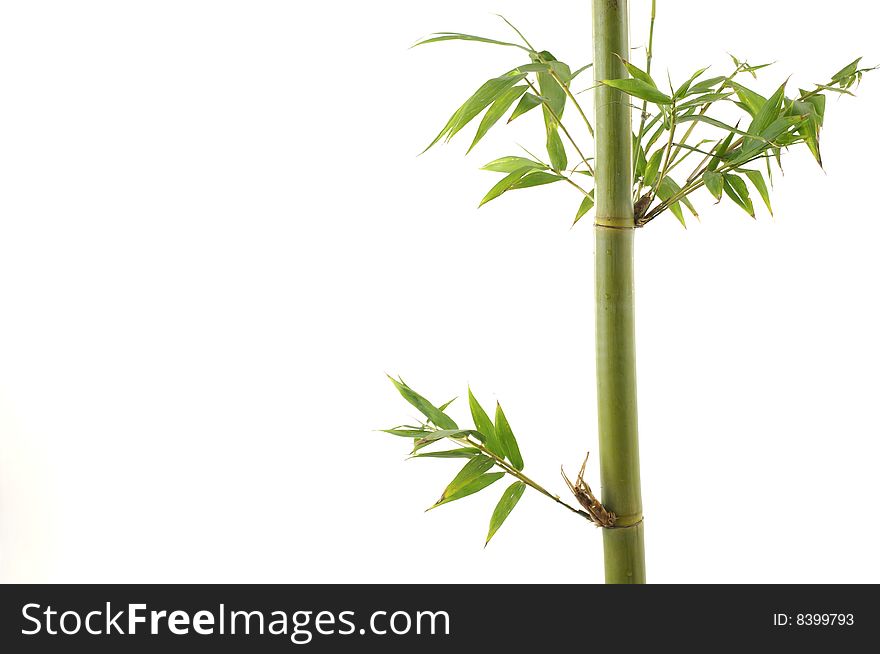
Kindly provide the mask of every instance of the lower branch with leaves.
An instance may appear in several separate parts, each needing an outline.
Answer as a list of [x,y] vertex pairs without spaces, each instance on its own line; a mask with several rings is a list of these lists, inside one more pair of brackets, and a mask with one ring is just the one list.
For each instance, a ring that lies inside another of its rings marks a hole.
[[[410,458],[468,459],[464,466],[446,487],[439,498],[428,510],[482,491],[506,476],[516,480],[505,489],[492,514],[486,539],[487,544],[513,510],[527,487],[550,499],[562,507],[599,527],[613,528],[616,516],[605,508],[595,496],[584,478],[586,460],[573,484],[562,470],[562,476],[571,492],[582,508],[576,508],[528,477],[523,471],[524,463],[519,446],[500,404],[496,404],[494,421],[489,416],[468,388],[468,397],[470,410],[474,425],[474,429],[461,429],[446,411],[452,400],[438,407],[408,386],[403,380],[389,377],[402,396],[423,415],[417,425],[401,425],[381,431],[396,436],[412,439],[413,445]],[[430,448],[444,442],[455,444],[455,449],[438,450]]]

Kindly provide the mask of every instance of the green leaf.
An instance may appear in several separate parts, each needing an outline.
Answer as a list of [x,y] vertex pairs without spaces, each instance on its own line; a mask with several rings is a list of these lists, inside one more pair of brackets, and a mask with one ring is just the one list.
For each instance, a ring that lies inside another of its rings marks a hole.
[[767,208],[772,217],[773,212],[770,200],[768,187],[761,172],[757,170],[740,169],[739,171],[745,174],[759,193]]
[[705,67],[698,70],[684,83],[677,89],[673,96],[677,99],[681,99],[687,96],[692,83],[706,71],[709,67]]
[[495,473],[487,473],[480,476],[469,483],[463,486],[453,493],[443,497],[429,509],[429,510],[450,502],[466,497],[482,490],[506,475],[503,471]]
[[405,399],[425,416],[435,425],[443,429],[458,429],[457,424],[441,410],[433,405],[426,399],[414,391],[401,380],[397,380],[388,376],[396,388]]
[[687,96],[707,93],[713,91],[720,83],[724,82],[728,79],[723,76],[716,76],[718,77],[709,78],[696,83],[691,86],[688,91]]
[[567,166],[567,157],[564,146],[556,126],[547,126],[547,142],[546,147],[552,167],[557,170],[564,170]]
[[516,156],[507,156],[495,160],[483,166],[482,170],[497,172],[510,173],[525,168],[530,168],[538,170],[544,170],[548,167],[545,164],[522,157]]
[[509,118],[507,122],[509,123],[520,116],[540,105],[544,102],[544,99],[539,96],[527,92],[522,97]]
[[426,38],[415,43],[412,47],[438,42],[454,40],[472,41],[519,48],[525,50],[529,49],[518,44],[491,39],[467,34],[448,32],[436,32]]
[[577,211],[576,217],[572,225],[576,224],[585,214],[591,210],[594,205],[594,198],[593,196],[594,192],[590,190],[589,194],[585,195]]
[[626,79],[608,80],[602,80],[601,83],[621,91],[631,96],[661,105],[668,105],[673,103],[672,98],[657,89],[646,82],[642,80],[631,78]]
[[517,504],[527,486],[522,481],[517,481],[507,488],[502,495],[492,514],[490,521],[488,534],[486,540],[487,544],[505,521]]
[[483,198],[478,206],[482,206],[488,202],[498,197],[510,189],[523,177],[535,168],[529,166],[517,169],[507,175],[492,187],[488,193]]
[[489,470],[495,465],[494,460],[490,457],[480,454],[467,462],[464,466],[448,485],[444,491],[441,499],[453,494]]
[[694,122],[702,122],[719,128],[729,132],[745,136],[750,133],[729,125],[721,121],[705,115],[695,114],[694,115],[680,116],[677,120],[678,123]]
[[721,174],[714,171],[706,170],[703,175],[703,180],[707,189],[716,200],[721,200],[723,191],[723,178]]
[[722,93],[709,93],[701,95],[693,99],[678,105],[678,110],[685,110],[713,103],[727,99],[733,95],[732,91]]
[[532,187],[552,183],[566,179],[558,174],[540,171],[536,171],[528,174],[510,188],[513,189],[519,189]]
[[439,409],[444,412],[457,398],[457,396],[451,399],[445,403],[441,405],[440,405]]
[[479,440],[484,441],[484,436],[473,430],[465,429],[446,429],[428,432],[423,437],[419,438],[414,442],[413,453],[414,453],[434,443],[445,438],[459,438],[467,436],[473,436]]
[[621,60],[632,78],[643,81],[650,86],[656,89],[657,87],[655,82],[648,73],[642,70],[626,60],[621,58]]
[[714,155],[710,160],[707,166],[707,170],[711,171],[715,171],[724,157],[726,156],[734,136],[734,132],[732,130],[724,140],[720,141],[714,151]]
[[[566,91],[549,72],[543,73],[537,73],[538,86],[541,96],[546,100],[542,104],[546,135],[546,146],[551,166],[557,170],[564,170],[567,166],[567,157],[564,146],[558,132],[559,128],[558,122],[563,116],[566,100]],[[565,64],[556,60],[551,53],[544,51],[531,57],[533,61],[542,60],[552,66],[555,73],[564,82],[571,77],[571,72]]]
[[[673,181],[669,176],[664,176],[657,189],[657,195],[665,202],[677,195],[681,190],[678,184]],[[681,199],[669,204],[669,209],[682,225],[686,229],[686,224],[681,207]]]
[[735,174],[723,173],[724,185],[724,191],[734,202],[744,210],[753,218],[755,217],[754,207],[749,197],[748,189],[744,180]]
[[590,63],[585,65],[571,73],[570,79],[573,80],[581,73],[590,68],[594,65]]
[[441,131],[423,152],[429,149],[444,137],[449,141],[452,137],[500,96],[526,77],[525,73],[510,72],[504,75],[489,80],[482,85],[452,116]]
[[503,115],[510,107],[526,90],[528,86],[523,85],[512,87],[500,95],[492,104],[483,117],[472,143],[467,152],[469,153],[490,129]]
[[742,85],[733,81],[729,81],[728,85],[734,89],[742,104],[745,110],[753,116],[755,116],[766,102],[766,98]]
[[661,148],[654,152],[648,161],[645,171],[644,180],[645,185],[653,187],[660,169],[665,149]]
[[497,435],[493,422],[474,396],[470,388],[468,388],[468,397],[469,405],[473,421],[477,431],[483,434],[486,438],[486,447],[492,452],[503,458],[506,454],[502,443]]
[[409,438],[420,438],[431,432],[424,429],[404,429],[396,428],[394,429],[386,429],[381,431],[395,436]]
[[[784,93],[787,82],[786,80],[768,100],[764,102],[754,117],[747,131],[751,135],[762,135],[780,116],[781,111],[784,98]],[[760,141],[752,138],[746,138],[742,150],[747,151],[760,146]]]
[[496,431],[507,455],[508,459],[515,468],[519,470],[523,470],[524,464],[517,442],[508,422],[499,403],[496,406],[495,425]]
[[469,447],[464,447],[451,450],[427,452],[414,454],[411,458],[472,458],[480,453],[480,449]]
[[847,82],[858,70],[858,66],[862,58],[863,57],[859,57],[832,76],[832,82],[837,83]]

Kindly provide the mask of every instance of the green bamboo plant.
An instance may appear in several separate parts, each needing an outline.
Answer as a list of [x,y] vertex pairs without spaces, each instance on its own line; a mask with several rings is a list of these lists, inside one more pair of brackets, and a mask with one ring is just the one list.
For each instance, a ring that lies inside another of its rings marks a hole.
[[[505,477],[512,478],[491,515],[486,543],[494,536],[528,487],[603,530],[607,583],[645,583],[644,532],[639,472],[633,286],[634,232],[667,212],[685,226],[687,213],[698,217],[693,198],[702,187],[716,204],[726,198],[755,219],[754,190],[772,215],[769,191],[774,167],[782,168],[782,154],[803,143],[821,167],[820,140],[828,95],[851,95],[866,71],[857,58],[821,84],[791,92],[786,79],[766,97],[746,84],[771,64],[754,65],[735,57],[727,74],[711,75],[702,67],[680,83],[658,84],[652,73],[656,0],[652,2],[643,68],[630,61],[628,1],[593,0],[593,62],[575,69],[546,50],[539,50],[515,27],[502,17],[517,37],[510,41],[450,32],[435,33],[415,45],[449,41],[472,41],[505,48],[521,55],[517,66],[486,82],[456,110],[427,148],[451,139],[482,114],[468,152],[506,115],[508,123],[540,107],[547,159],[525,152],[489,161],[482,169],[503,175],[482,198],[480,206],[514,190],[561,182],[578,196],[573,224],[593,211],[595,238],[596,353],[601,502],[584,479],[586,460],[574,481],[562,474],[575,502],[575,506],[526,476],[520,448],[500,403],[491,418],[468,388],[472,428],[460,428],[447,412],[450,402],[437,407],[399,379],[390,379],[402,396],[423,415],[416,423],[382,431],[413,440],[412,458],[459,458],[468,459],[431,509],[474,494]],[[577,141],[563,120],[566,107],[592,142],[591,149]],[[580,102],[584,92],[594,93],[592,121]],[[582,74],[592,67],[594,84],[578,90]],[[717,110],[732,111],[740,113],[739,121],[724,120]],[[433,446],[445,442],[455,447],[437,450]]]

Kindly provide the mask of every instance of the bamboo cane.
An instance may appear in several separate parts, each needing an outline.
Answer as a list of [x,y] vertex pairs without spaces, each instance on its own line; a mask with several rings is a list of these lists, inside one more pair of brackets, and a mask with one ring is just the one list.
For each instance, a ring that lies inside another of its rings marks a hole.
[[[633,269],[634,221],[632,195],[632,147],[630,97],[613,88],[599,83],[596,88],[596,208],[595,233],[596,351],[600,463],[603,504],[618,516],[614,528],[603,529],[606,583],[645,583],[644,541],[639,466],[635,360]],[[628,0],[593,0],[594,72],[596,80],[627,78],[627,71],[620,58],[628,58]]]

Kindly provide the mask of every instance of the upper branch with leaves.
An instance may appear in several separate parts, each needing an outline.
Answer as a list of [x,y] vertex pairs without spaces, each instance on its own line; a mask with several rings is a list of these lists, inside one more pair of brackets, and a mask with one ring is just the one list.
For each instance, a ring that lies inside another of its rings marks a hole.
[[[656,3],[653,2],[644,69],[623,58],[629,78],[597,81],[621,90],[637,102],[633,135],[633,195],[636,225],[641,227],[668,210],[685,226],[684,208],[697,218],[698,212],[689,196],[704,186],[718,203],[726,196],[754,218],[756,214],[749,187],[754,188],[772,215],[769,192],[773,163],[781,169],[783,153],[794,145],[805,144],[821,167],[820,139],[828,94],[853,95],[852,90],[872,68],[861,67],[859,58],[842,68],[825,83],[787,95],[788,79],[767,97],[741,83],[744,73],[757,80],[757,72],[772,64],[753,65],[732,56],[734,68],[728,75],[707,77],[708,67],[700,68],[681,84],[662,91],[652,76]],[[415,45],[455,40],[479,42],[525,52],[529,61],[487,81],[457,109],[426,150],[443,140],[447,142],[478,116],[483,115],[468,152],[507,114],[507,124],[540,106],[542,110],[547,160],[529,153],[503,157],[487,163],[482,169],[505,174],[482,198],[480,206],[509,191],[565,181],[581,196],[574,224],[592,209],[594,200],[591,147],[577,141],[562,119],[567,103],[573,106],[590,140],[594,129],[577,97],[582,92],[572,92],[572,82],[592,64],[573,70],[546,50],[537,51],[518,29],[501,17],[515,32],[521,43],[451,32],[435,33]],[[739,121],[722,120],[717,111],[734,107],[743,114]],[[697,140],[698,125],[715,134]],[[578,157],[569,169],[568,146]],[[686,175],[679,172],[695,161]]]

